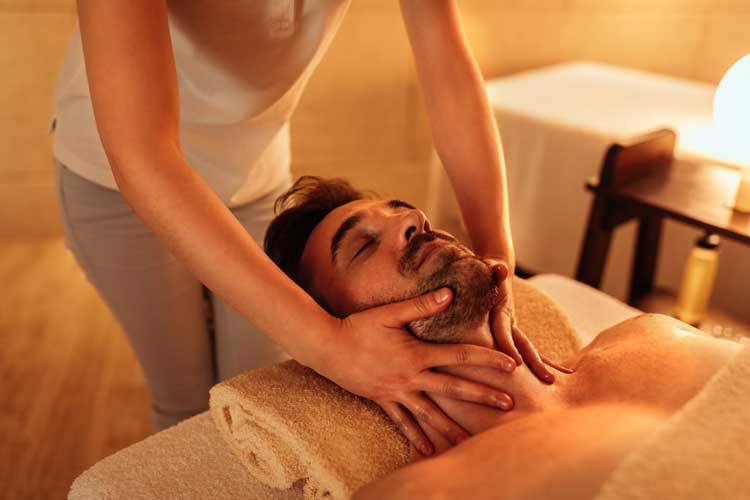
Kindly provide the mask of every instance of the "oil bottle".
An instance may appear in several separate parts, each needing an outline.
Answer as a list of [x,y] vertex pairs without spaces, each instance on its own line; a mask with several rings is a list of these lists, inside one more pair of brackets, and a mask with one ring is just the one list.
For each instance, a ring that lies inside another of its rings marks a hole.
[[707,232],[702,237],[698,239],[687,260],[684,268],[678,296],[677,306],[674,312],[675,317],[696,327],[704,319],[715,279],[718,265],[718,248],[721,240],[718,235]]

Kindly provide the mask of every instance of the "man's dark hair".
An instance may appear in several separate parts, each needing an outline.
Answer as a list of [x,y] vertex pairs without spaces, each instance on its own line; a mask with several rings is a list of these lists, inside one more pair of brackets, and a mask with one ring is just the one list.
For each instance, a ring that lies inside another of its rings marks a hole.
[[374,193],[355,189],[348,181],[339,178],[325,179],[314,176],[303,176],[297,180],[291,188],[275,201],[275,211],[277,215],[268,227],[264,240],[264,250],[278,267],[302,288],[307,289],[306,283],[303,283],[299,271],[299,263],[307,241],[316,226],[332,211],[338,207],[357,200],[374,198]]

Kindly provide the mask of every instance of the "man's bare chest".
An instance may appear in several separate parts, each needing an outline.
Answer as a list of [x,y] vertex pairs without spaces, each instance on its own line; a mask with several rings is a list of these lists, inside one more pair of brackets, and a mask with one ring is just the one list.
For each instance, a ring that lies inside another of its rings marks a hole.
[[740,347],[736,344],[714,339],[675,319],[660,315],[643,315],[619,324],[601,333],[594,342],[580,353],[574,361],[576,370],[568,395],[571,405],[599,403],[625,403],[649,406],[662,411],[676,411],[698,392],[712,376],[731,356]]

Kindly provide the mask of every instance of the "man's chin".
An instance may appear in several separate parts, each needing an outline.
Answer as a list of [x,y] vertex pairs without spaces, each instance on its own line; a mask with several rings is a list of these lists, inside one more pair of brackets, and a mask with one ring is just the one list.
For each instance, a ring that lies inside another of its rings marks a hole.
[[444,287],[450,288],[454,296],[449,307],[437,315],[410,323],[409,328],[418,338],[434,342],[447,343],[460,342],[465,331],[478,327],[485,319],[487,314],[497,302],[499,291],[494,278],[494,273],[487,263],[472,255],[465,255],[448,262],[424,281],[421,285],[419,294]]

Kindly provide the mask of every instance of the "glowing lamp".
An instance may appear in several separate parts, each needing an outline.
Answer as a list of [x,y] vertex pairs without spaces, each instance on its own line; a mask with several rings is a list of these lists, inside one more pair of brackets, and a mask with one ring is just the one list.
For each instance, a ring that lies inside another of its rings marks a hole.
[[742,169],[739,183],[734,201],[733,207],[737,212],[750,213],[750,55],[746,55],[734,64],[723,77],[716,91],[714,99],[714,115],[715,127],[722,138],[722,142],[731,150],[732,156],[741,159]]

